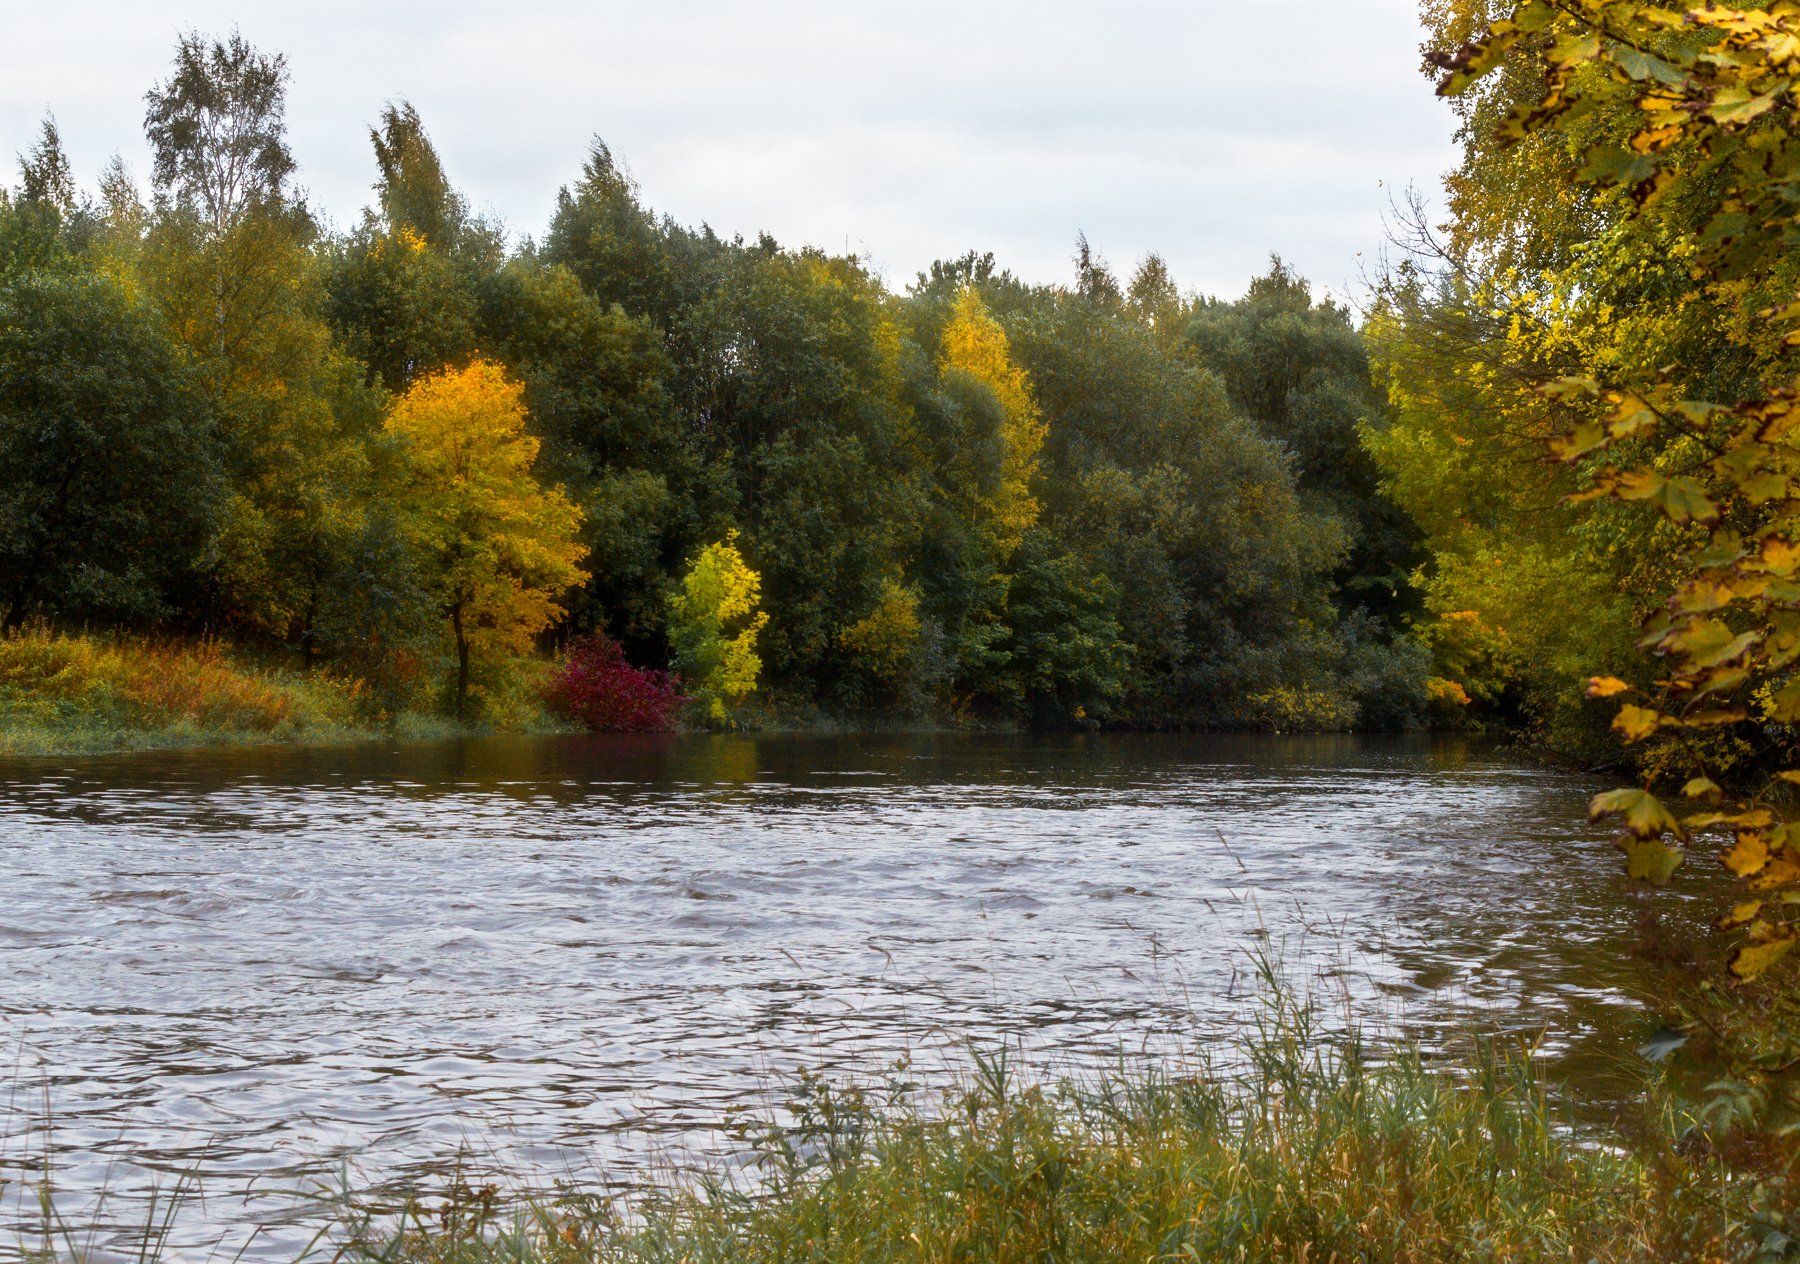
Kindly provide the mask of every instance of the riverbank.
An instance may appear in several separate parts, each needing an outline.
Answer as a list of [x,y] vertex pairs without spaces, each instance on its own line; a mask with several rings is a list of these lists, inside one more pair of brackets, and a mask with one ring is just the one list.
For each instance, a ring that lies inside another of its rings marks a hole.
[[[1708,1137],[1648,1090],[1641,1109],[1602,1134],[1574,1123],[1521,1046],[1499,1051],[1470,1036],[1468,1054],[1452,1065],[1321,1033],[1307,1009],[1276,999],[1247,1037],[1216,1057],[1045,1085],[1028,1079],[1000,1053],[976,1057],[959,1089],[924,1100],[903,1066],[882,1080],[847,1088],[804,1077],[796,1081],[779,1123],[754,1119],[739,1126],[742,1162],[693,1177],[668,1177],[620,1197],[567,1185],[554,1195],[511,1196],[485,1178],[424,1192],[408,1203],[343,1194],[318,1203],[315,1247],[297,1258],[413,1264],[1016,1264],[1186,1260],[1265,1264],[1445,1264],[1450,1261],[1717,1262],[1785,1258],[1767,1209],[1790,1204],[1794,1191],[1729,1166]],[[46,1223],[38,1259],[69,1260],[78,1235]],[[130,1247],[144,1260],[178,1259],[153,1222]]]
[[124,751],[285,744],[328,744],[396,738],[418,740],[504,731],[545,733],[574,731],[568,724],[531,705],[518,707],[505,725],[461,723],[439,714],[385,708],[364,681],[323,670],[305,672],[273,665],[233,652],[217,640],[158,640],[31,630],[0,639],[0,755],[89,755]]
[[510,1207],[490,1189],[462,1189],[396,1216],[346,1214],[336,1234],[343,1258],[401,1262],[702,1264],[924,1264],[943,1261],[1016,1264],[1183,1260],[1276,1264],[1444,1264],[1449,1261],[1721,1261],[1753,1258],[1765,1231],[1724,1166],[1702,1155],[1681,1155],[1665,1134],[1637,1136],[1629,1147],[1577,1138],[1522,1056],[1472,1061],[1455,1077],[1406,1054],[1387,1064],[1297,1040],[1291,1028],[1253,1047],[1244,1075],[1162,1073],[1041,1089],[1016,1080],[1002,1060],[983,1061],[952,1109],[937,1114],[873,1104],[881,1091],[838,1094],[815,1087],[795,1103],[798,1125],[758,1138],[759,1174],[748,1180],[727,1175],[645,1196],[623,1211],[612,1200],[572,1194]]

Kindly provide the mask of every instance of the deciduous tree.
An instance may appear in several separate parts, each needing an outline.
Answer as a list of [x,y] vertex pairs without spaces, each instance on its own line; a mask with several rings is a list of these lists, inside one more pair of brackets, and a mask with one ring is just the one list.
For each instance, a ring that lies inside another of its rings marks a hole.
[[455,714],[465,716],[475,669],[503,666],[507,657],[529,652],[536,637],[562,613],[561,595],[582,581],[579,511],[559,488],[545,486],[532,473],[540,442],[527,432],[522,387],[495,364],[478,360],[469,366],[424,377],[396,401],[387,419],[387,431],[405,442],[409,463],[405,502],[407,530],[419,557],[423,581],[449,626],[456,664],[452,695]]
[[737,545],[738,533],[733,529],[721,540],[699,551],[670,597],[669,627],[676,667],[682,681],[712,723],[728,724],[731,709],[757,689],[763,662],[757,650],[757,639],[769,617],[760,607],[761,583],[759,572],[749,567]]

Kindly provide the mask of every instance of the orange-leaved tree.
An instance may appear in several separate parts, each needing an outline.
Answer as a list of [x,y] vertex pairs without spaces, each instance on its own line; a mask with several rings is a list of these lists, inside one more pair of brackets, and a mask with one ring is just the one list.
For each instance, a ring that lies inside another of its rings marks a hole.
[[578,541],[581,512],[560,488],[544,485],[532,473],[540,442],[527,431],[522,387],[498,365],[480,360],[420,379],[394,404],[386,423],[388,432],[404,441],[409,460],[406,519],[424,583],[448,621],[456,656],[454,707],[458,717],[466,715],[473,659],[492,664],[529,651],[536,636],[561,614],[560,596],[586,578],[579,565],[586,551]]

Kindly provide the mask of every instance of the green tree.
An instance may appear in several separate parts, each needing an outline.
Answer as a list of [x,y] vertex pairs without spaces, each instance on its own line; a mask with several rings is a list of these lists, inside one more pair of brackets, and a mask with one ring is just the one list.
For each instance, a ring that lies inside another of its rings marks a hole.
[[1294,456],[1297,487],[1310,504],[1335,515],[1345,527],[1349,549],[1335,580],[1347,599],[1395,627],[1415,606],[1409,575],[1422,562],[1416,531],[1406,514],[1381,491],[1379,473],[1360,440],[1365,430],[1379,435],[1389,421],[1385,402],[1373,384],[1367,344],[1344,307],[1314,300],[1308,283],[1275,257],[1267,273],[1253,280],[1245,297],[1234,303],[1205,303],[1196,308],[1185,335],[1195,357],[1220,378],[1233,405],[1265,435],[1283,444]]
[[296,168],[285,139],[286,58],[259,52],[235,30],[226,40],[209,39],[193,31],[179,37],[172,74],[148,93],[145,129],[153,154],[152,181],[158,192],[199,218],[213,237],[222,236],[248,216],[286,209],[286,183]]
[[1125,686],[1129,651],[1113,612],[1117,601],[1110,579],[1092,573],[1081,558],[1058,552],[1042,532],[1031,532],[1023,542],[1008,596],[1006,635],[997,648],[1007,665],[993,676],[993,684],[1015,709],[1038,726],[1053,726],[1106,718]]
[[332,247],[324,311],[344,347],[367,367],[369,380],[403,392],[415,378],[470,359],[478,350],[477,322],[483,287],[502,261],[503,249],[498,230],[469,216],[464,198],[454,189],[414,107],[404,102],[384,108],[379,126],[369,132],[378,167],[377,206],[366,212],[358,229]]
[[570,597],[570,617],[579,628],[606,627],[636,655],[651,659],[663,654],[664,588],[699,533],[704,469],[694,438],[683,425],[670,389],[671,364],[661,335],[646,317],[628,315],[616,304],[607,305],[583,288],[569,268],[523,254],[494,273],[484,285],[479,320],[480,337],[489,354],[503,361],[522,381],[534,429],[544,439],[543,469],[571,493],[583,509],[591,579],[580,594]]
[[133,302],[117,282],[73,270],[33,270],[0,275],[0,626],[13,628],[35,613],[141,619],[167,614],[172,592],[187,583],[210,541],[220,502],[221,474],[212,419],[192,369],[153,311]]
[[1344,557],[1343,526],[1298,489],[1291,455],[1239,415],[1219,380],[1101,289],[1097,298],[1070,291],[1028,296],[1012,316],[1013,345],[1032,378],[1048,427],[1042,474],[1045,526],[1096,575],[1113,580],[1114,614],[1132,651],[1132,677],[1120,710],[1143,723],[1242,723],[1246,698],[1320,675],[1332,651],[1336,613],[1330,576]]
[[28,153],[19,156],[20,174],[19,199],[22,204],[46,209],[62,220],[74,215],[78,205],[78,193],[54,118],[47,114],[41,124],[39,140]]
[[[176,338],[189,350],[217,422],[230,485],[213,562],[208,618],[223,617],[242,632],[271,636],[295,646],[309,663],[320,643],[319,626],[362,539],[374,487],[382,398],[364,386],[362,368],[339,351],[320,315],[324,280],[314,224],[287,185],[294,167],[285,142],[286,67],[282,57],[262,54],[236,34],[223,41],[187,34],[178,43],[173,74],[150,94],[146,126],[153,152],[156,207],[141,244],[128,249],[131,280],[154,296]],[[131,229],[128,206],[112,216],[122,231]]]

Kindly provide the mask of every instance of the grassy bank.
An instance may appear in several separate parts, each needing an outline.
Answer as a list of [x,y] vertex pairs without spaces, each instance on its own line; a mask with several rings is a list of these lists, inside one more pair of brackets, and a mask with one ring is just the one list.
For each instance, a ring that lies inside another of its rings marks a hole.
[[753,1134],[758,1163],[744,1174],[651,1195],[628,1206],[577,1194],[518,1205],[488,1189],[463,1189],[396,1215],[342,1211],[332,1249],[340,1258],[443,1264],[793,1264],[901,1264],[1224,1260],[1241,1264],[1423,1264],[1427,1261],[1715,1261],[1767,1258],[1771,1235],[1753,1206],[1787,1199],[1786,1188],[1758,1192],[1693,1135],[1678,1144],[1674,1115],[1639,1119],[1626,1136],[1580,1136],[1520,1054],[1476,1053],[1454,1074],[1409,1053],[1377,1063],[1359,1045],[1321,1041],[1302,1011],[1283,1007],[1231,1061],[1235,1068],[1129,1073],[1098,1081],[1047,1086],[1024,1083],[1002,1059],[982,1060],[950,1104],[923,1110],[902,1085],[846,1092],[803,1084],[792,1125]]
[[[455,1183],[402,1206],[341,1195],[320,1198],[306,1218],[322,1223],[298,1261],[409,1264],[1098,1264],[1188,1261],[1228,1264],[1663,1264],[1767,1264],[1795,1258],[1796,1172],[1727,1136],[1708,1134],[1655,1094],[1605,1128],[1577,1125],[1522,1048],[1471,1043],[1469,1055],[1451,1063],[1320,1034],[1305,1007],[1276,1001],[1250,1036],[1228,1048],[1220,1061],[1135,1069],[1048,1084],[1026,1078],[1002,1056],[977,1057],[957,1090],[924,1098],[901,1067],[886,1081],[848,1088],[798,1080],[781,1121],[740,1125],[748,1163],[644,1189],[626,1199],[567,1188],[547,1198]],[[16,1240],[20,1258],[50,1263],[128,1256],[146,1262],[234,1255],[169,1245],[181,1210],[164,1198],[130,1242],[65,1219],[45,1200],[43,1224]],[[208,1191],[186,1185],[189,1206]]]
[[[433,737],[478,730],[431,713],[387,709],[363,681],[324,670],[302,671],[255,660],[213,640],[140,639],[120,635],[88,636],[34,629],[0,639],[0,755],[85,754],[122,750],[269,743],[317,743],[373,739],[386,736]],[[525,708],[509,719],[509,727],[546,730],[563,727],[540,712]]]

